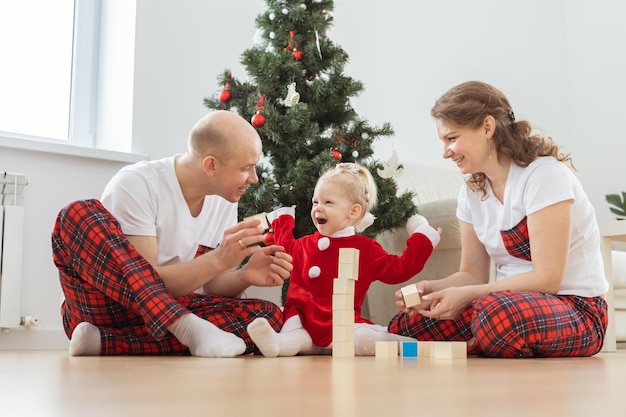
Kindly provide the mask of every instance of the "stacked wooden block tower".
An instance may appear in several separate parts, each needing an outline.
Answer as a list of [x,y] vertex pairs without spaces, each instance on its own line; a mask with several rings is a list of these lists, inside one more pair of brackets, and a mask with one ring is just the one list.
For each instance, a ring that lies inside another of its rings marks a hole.
[[[334,279],[332,304],[333,308],[333,316],[332,353],[333,357],[354,357],[354,297],[356,280],[358,280],[359,250],[352,248],[340,248],[339,255],[338,277]],[[375,357],[392,358],[397,358],[399,354],[403,358],[415,358],[419,357],[441,359],[455,359],[467,357],[467,342],[433,341],[377,341]],[[401,288],[406,307],[410,307],[421,303],[420,297],[415,284]]]
[[358,277],[359,255],[359,250],[351,248],[340,248],[339,253],[339,258],[338,277],[334,279],[332,304],[333,308],[333,318],[332,353],[333,357],[354,357],[354,302],[355,284]]

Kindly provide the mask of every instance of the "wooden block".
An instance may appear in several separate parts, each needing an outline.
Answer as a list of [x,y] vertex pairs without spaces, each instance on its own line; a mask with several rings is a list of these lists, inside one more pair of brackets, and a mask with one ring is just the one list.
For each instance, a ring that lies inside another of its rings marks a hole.
[[352,248],[340,248],[339,251],[338,278],[342,278],[356,280],[358,279],[359,257],[360,250]]
[[355,280],[342,278],[335,278],[333,284],[333,294],[349,294],[354,296],[355,290]]
[[375,357],[380,358],[398,358],[398,342],[394,341],[376,341],[375,348]]
[[349,264],[339,264],[338,267],[338,277],[342,279],[357,280],[358,280],[358,263],[357,265]]
[[332,332],[332,338],[333,344],[336,342],[343,341],[350,342],[354,342],[354,325],[349,325],[337,324],[333,323]]
[[354,310],[354,294],[333,294],[332,302],[332,306],[333,310]]
[[267,218],[267,213],[263,212],[252,216],[246,217],[243,220],[256,219],[260,220],[260,224],[266,231],[270,229],[270,227]]
[[418,356],[418,342],[416,341],[402,341],[401,344],[401,356],[404,358],[417,358]]
[[418,341],[418,356],[421,358],[427,358],[431,357],[433,349],[433,345],[438,342],[430,341]]
[[355,314],[353,309],[334,309],[332,314],[333,326],[338,325],[347,325],[354,326],[355,322]]
[[355,357],[354,346],[354,342],[342,341],[334,342],[333,340],[332,347],[332,357]]
[[405,307],[409,307],[421,304],[421,300],[416,286],[414,283],[409,285],[401,288],[401,291],[404,299]]
[[352,248],[339,248],[339,264],[357,264],[358,266],[360,252],[358,249]]
[[438,342],[434,342],[432,345],[432,350],[430,356],[436,359],[460,359],[467,358],[467,343],[459,341],[442,341]]

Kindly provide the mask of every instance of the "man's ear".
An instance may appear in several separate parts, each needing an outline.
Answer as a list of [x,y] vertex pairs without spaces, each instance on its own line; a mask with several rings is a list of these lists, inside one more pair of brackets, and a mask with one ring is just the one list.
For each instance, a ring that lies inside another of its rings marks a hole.
[[486,116],[483,122],[483,126],[487,139],[491,139],[495,133],[496,125],[494,117],[490,115]]
[[207,155],[202,161],[203,169],[206,174],[211,176],[215,174],[216,171],[219,164],[219,161],[215,157],[211,155]]
[[356,203],[357,204],[353,204],[351,208],[349,217],[354,219],[356,218],[360,218],[363,210],[362,206],[360,204]]

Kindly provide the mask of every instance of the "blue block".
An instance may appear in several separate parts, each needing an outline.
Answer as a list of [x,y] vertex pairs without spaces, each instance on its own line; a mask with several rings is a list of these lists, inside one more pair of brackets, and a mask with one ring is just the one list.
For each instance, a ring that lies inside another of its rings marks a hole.
[[417,358],[418,356],[418,345],[417,341],[405,341],[401,342],[401,356],[404,358]]

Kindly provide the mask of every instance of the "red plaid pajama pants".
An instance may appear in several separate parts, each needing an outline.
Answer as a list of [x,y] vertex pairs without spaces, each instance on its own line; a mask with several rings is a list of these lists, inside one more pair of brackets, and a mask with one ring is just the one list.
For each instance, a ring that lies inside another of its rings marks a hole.
[[542,293],[502,291],[488,294],[478,299],[455,320],[436,320],[420,315],[410,316],[402,312],[395,316],[388,325],[389,332],[424,340],[455,341],[469,341],[474,338],[472,345],[468,347],[468,353],[491,357],[509,358],[532,357],[559,357],[592,356],[601,350],[608,321],[606,301],[601,297],[557,296]]
[[81,200],[70,203],[59,212],[52,234],[53,261],[58,268],[61,285],[65,298],[60,309],[66,334],[70,338],[75,327],[82,322],[88,322],[98,327],[101,333],[102,355],[157,355],[172,354],[189,355],[189,349],[177,340],[167,329],[182,316],[191,312],[221,328],[242,338],[247,346],[246,353],[259,353],[246,331],[247,325],[256,317],[265,317],[276,331],[280,330],[282,323],[282,313],[278,306],[262,300],[212,296],[193,293],[177,299],[170,295],[154,268],[137,252],[124,235],[119,224],[98,200]]

